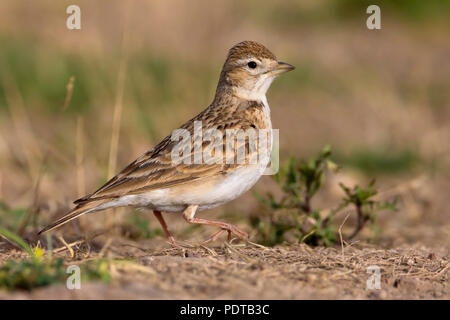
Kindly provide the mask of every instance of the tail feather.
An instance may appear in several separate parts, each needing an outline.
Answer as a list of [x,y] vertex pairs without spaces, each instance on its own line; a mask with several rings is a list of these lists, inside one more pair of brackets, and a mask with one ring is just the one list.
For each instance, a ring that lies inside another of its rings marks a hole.
[[95,211],[98,211],[98,206],[104,203],[104,201],[100,203],[95,203],[81,204],[77,206],[62,217],[56,221],[50,224],[38,232],[38,235],[50,231],[63,225],[75,219],[84,214]]

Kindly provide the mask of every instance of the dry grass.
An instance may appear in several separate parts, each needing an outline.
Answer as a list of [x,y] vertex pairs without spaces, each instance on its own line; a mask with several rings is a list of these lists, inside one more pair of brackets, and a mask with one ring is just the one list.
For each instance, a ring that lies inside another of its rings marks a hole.
[[[273,248],[264,248],[252,246],[241,246],[225,244],[219,247],[200,247],[186,244],[184,248],[156,250],[152,247],[114,240],[106,249],[89,253],[76,263],[102,256],[107,252],[108,256],[117,259],[132,259],[132,263],[124,261],[111,264],[112,281],[110,285],[96,284],[83,284],[80,291],[71,291],[62,286],[39,289],[29,293],[19,292],[8,295],[0,293],[0,297],[43,299],[56,297],[64,299],[83,299],[87,298],[114,299],[118,298],[133,299],[151,298],[168,299],[347,299],[449,299],[450,295],[448,282],[450,262],[447,255],[425,248],[404,248],[385,250],[365,246],[361,247],[346,247],[344,254],[336,248],[322,248],[312,249],[304,245],[290,245]],[[381,290],[366,290],[366,282],[369,276],[367,268],[374,265],[379,266],[381,271]],[[20,256],[14,251],[7,254],[2,253],[0,260]]]

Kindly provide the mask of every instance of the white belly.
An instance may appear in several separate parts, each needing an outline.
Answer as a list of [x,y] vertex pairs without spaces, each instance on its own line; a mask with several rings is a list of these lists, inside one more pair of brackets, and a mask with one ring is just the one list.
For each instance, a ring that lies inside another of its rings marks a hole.
[[259,164],[253,167],[240,168],[229,174],[218,184],[203,196],[198,199],[199,206],[199,210],[203,210],[215,207],[235,199],[253,187],[265,170],[267,163],[263,166]]

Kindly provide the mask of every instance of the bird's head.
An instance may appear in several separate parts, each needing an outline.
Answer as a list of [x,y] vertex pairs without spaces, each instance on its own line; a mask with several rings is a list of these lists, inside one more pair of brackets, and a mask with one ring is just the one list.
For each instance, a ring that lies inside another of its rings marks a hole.
[[231,88],[234,94],[242,98],[250,100],[261,100],[265,95],[273,80],[282,73],[295,69],[293,65],[278,61],[275,55],[264,46],[254,41],[244,41],[237,44],[230,49],[222,70],[218,89],[218,93],[222,87],[226,87]]

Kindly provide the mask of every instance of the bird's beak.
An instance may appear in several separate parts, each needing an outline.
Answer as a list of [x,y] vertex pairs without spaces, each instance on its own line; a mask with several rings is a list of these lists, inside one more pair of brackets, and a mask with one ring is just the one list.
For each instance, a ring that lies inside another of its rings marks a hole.
[[294,70],[295,68],[294,66],[287,63],[282,62],[278,62],[278,63],[275,70],[276,73],[279,74]]

